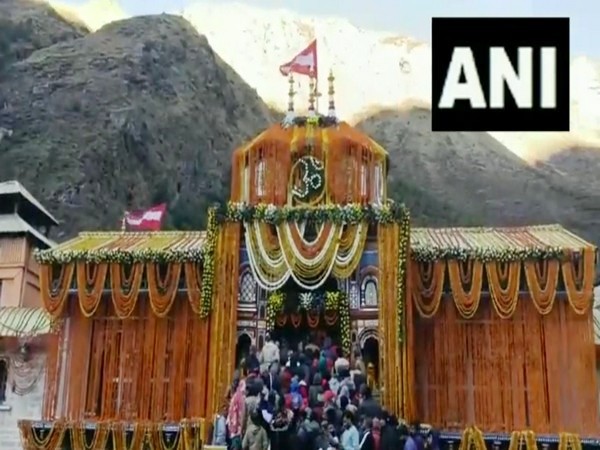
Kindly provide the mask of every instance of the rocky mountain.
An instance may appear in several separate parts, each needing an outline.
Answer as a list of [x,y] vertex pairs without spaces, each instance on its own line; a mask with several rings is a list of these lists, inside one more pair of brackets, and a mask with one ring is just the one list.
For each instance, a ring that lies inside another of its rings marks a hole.
[[[338,111],[345,120],[355,122],[374,110],[396,109],[403,106],[429,105],[431,88],[431,48],[429,44],[395,32],[386,32],[362,29],[339,17],[309,17],[288,10],[259,8],[240,3],[195,0],[180,12],[209,40],[210,45],[251,85],[268,104],[286,110],[287,80],[280,75],[277,68],[306,46],[313,39],[318,39],[319,65],[324,81],[326,71],[333,68],[336,78]],[[529,161],[543,160],[549,153],[577,146],[600,147],[600,62],[584,56],[573,58],[571,66],[571,110],[572,124],[570,133],[493,133],[494,137],[515,153]],[[124,14],[115,0],[91,0],[82,6],[73,7],[72,11],[82,17],[92,27],[98,24],[98,11],[112,11],[114,19],[121,19]],[[306,80],[298,80],[299,92],[305,96],[308,88]],[[103,13],[103,20],[110,20],[110,14]]]
[[431,133],[431,112],[424,108],[414,108],[404,112],[384,111],[367,118],[358,124],[358,128],[373,136],[386,148],[392,151],[390,178],[391,187],[399,183],[419,186],[450,211],[461,211],[461,216],[456,223],[515,226],[529,224],[560,223],[597,243],[600,239],[600,189],[582,189],[582,179],[569,174],[558,173],[553,167],[546,165],[533,167],[510,151],[487,133]]
[[[375,109],[396,109],[402,106],[430,104],[431,82],[431,46],[401,34],[361,29],[343,18],[305,16],[286,10],[261,9],[240,3],[197,1],[184,8],[183,14],[202,34],[206,35],[212,47],[270,104],[285,108],[287,86],[286,79],[279,74],[277,68],[306,46],[314,38],[318,39],[319,65],[323,81],[329,68],[334,69],[338,93],[338,111],[344,119],[354,123],[366,113]],[[570,145],[600,147],[600,63],[586,57],[576,57],[571,64],[571,92],[572,132],[563,134],[549,133],[492,133],[494,137],[518,155],[530,160],[537,159],[539,149],[561,150]],[[305,81],[300,91],[307,90]],[[226,26],[236,22],[236,27]]]
[[[169,202],[172,217],[179,228],[202,227],[204,211],[210,202],[225,199],[229,184],[229,167],[233,148],[275,120],[272,112],[249,86],[211,49],[206,40],[183,18],[170,15],[139,17],[109,24],[95,33],[85,33],[47,9],[47,5],[20,0],[16,6],[30,9],[24,23],[37,14],[47,20],[42,35],[57,37],[44,40],[26,30],[17,42],[32,42],[36,50],[16,56],[0,75],[0,127],[6,130],[0,143],[0,179],[18,179],[63,221],[62,231],[66,236],[83,229],[116,228],[123,210],[163,201]],[[0,26],[0,35],[11,42],[4,34],[6,29]],[[14,23],[23,24],[17,16]]]
[[78,23],[69,21],[64,18],[53,8],[46,4],[32,1],[26,2],[19,0],[1,0],[0,5],[0,71],[14,62],[25,59],[34,51],[61,42],[79,38],[88,33],[88,29],[82,22]]
[[[331,66],[336,72],[337,104],[341,118],[350,118],[389,150],[391,162],[390,182],[392,195],[407,202],[418,224],[439,225],[511,225],[558,222],[600,243],[600,190],[593,188],[593,165],[575,164],[571,154],[595,156],[593,75],[578,67],[580,95],[574,103],[575,110],[585,112],[576,122],[575,132],[564,135],[512,135],[500,137],[484,133],[431,133],[429,109],[429,45],[393,34],[364,31],[341,19],[304,18],[289,12],[261,10],[240,5],[193,4],[183,13],[197,28],[180,17],[170,15],[139,17],[108,24],[92,34],[72,24],[75,9],[59,23],[80,34],[38,49],[9,65],[0,79],[0,125],[13,133],[0,142],[0,179],[18,178],[67,222],[66,233],[82,229],[115,228],[122,210],[161,201],[169,202],[173,227],[201,227],[204,208],[212,200],[224,200],[228,193],[230,153],[236,146],[277,118],[265,103],[281,108],[286,100],[287,82],[276,69],[315,36],[319,39],[321,72]],[[535,166],[518,156],[519,150],[533,147],[547,151]],[[298,101],[306,98],[306,81],[300,81]],[[567,149],[586,144],[586,152]],[[550,145],[559,141],[563,154]],[[235,27],[223,27],[225,21],[237,23]],[[590,175],[577,176],[585,168]],[[502,142],[512,142],[510,151]],[[97,9],[103,0],[94,0]]]

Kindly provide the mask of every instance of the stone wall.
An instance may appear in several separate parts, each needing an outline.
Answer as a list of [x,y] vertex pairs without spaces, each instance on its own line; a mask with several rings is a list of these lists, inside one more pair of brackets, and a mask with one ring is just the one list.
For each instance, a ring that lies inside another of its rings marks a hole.
[[[27,363],[20,362],[18,356],[13,362],[9,361],[9,366],[8,380],[6,388],[6,401],[0,404],[0,450],[22,450],[17,422],[21,419],[41,419],[44,390],[45,370],[45,356],[42,354],[32,355]],[[10,355],[0,355],[0,358],[10,358]],[[26,391],[20,396],[21,390]],[[13,393],[13,385],[16,387]]]

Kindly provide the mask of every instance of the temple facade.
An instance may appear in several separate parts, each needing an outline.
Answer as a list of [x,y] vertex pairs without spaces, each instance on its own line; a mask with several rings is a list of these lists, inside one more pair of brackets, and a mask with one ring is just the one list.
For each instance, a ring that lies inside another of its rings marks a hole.
[[461,441],[480,450],[506,445],[515,450],[524,442],[530,450],[539,442],[565,449],[598,444],[594,437],[600,436],[592,307],[597,248],[558,225],[511,228],[411,228],[410,210],[387,190],[388,152],[373,140],[336,117],[331,84],[328,115],[316,114],[312,97],[308,116],[288,115],[233,153],[230,202],[210,208],[205,232],[86,232],[52,249],[38,252],[41,295],[47,312],[61,324],[45,395],[44,420],[20,422],[24,440],[31,449],[46,450],[94,441],[95,448],[142,449],[149,441],[154,449],[196,449],[208,442],[213,415],[221,408],[243,349],[252,343],[260,347],[267,333],[300,328],[315,334],[324,328],[336,330],[341,350],[350,358],[359,350],[376,364],[379,397],[388,410],[408,421],[421,420],[441,429],[445,447]]

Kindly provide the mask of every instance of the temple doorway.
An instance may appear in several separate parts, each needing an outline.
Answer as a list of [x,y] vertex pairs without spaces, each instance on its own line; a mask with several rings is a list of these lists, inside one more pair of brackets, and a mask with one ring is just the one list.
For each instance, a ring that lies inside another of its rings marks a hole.
[[337,292],[338,288],[337,280],[331,278],[325,282],[323,286],[316,290],[310,291],[302,288],[292,281],[288,282],[281,290],[279,295],[283,294],[273,325],[271,335],[275,341],[279,342],[283,357],[289,351],[301,351],[305,353],[310,352],[311,356],[316,351],[330,345],[341,347],[342,341],[340,326],[339,311],[326,310],[325,304],[328,293]]
[[250,348],[252,344],[252,341],[249,335],[245,333],[241,333],[238,337],[236,347],[236,366],[240,365],[241,360],[245,358],[249,354]]
[[[369,335],[364,341],[362,345],[362,354],[363,360],[367,369],[367,375],[370,371],[374,377],[376,384],[379,379],[379,345],[377,337],[373,335]],[[371,370],[368,369],[371,367]]]
[[278,318],[278,322],[272,332],[272,335],[275,341],[279,342],[282,349],[296,351],[301,351],[310,350],[314,353],[316,348],[321,349],[327,344],[338,346],[342,345],[339,327],[337,321],[333,323],[327,320],[323,313],[317,314],[304,313],[294,313]]

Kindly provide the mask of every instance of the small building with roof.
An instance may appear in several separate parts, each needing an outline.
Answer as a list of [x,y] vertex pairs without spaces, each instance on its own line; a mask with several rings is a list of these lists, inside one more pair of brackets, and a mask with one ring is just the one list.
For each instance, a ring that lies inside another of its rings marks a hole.
[[50,249],[55,243],[48,237],[52,227],[58,225],[57,220],[17,181],[0,182],[0,448],[20,448],[20,438],[17,422],[22,419],[39,417],[42,413],[47,363],[47,346],[56,345],[55,336],[52,332],[50,317],[42,306],[40,292],[39,265],[33,256],[34,249]]

